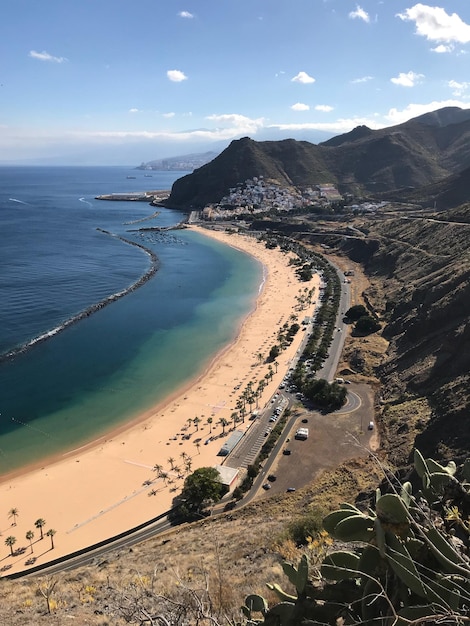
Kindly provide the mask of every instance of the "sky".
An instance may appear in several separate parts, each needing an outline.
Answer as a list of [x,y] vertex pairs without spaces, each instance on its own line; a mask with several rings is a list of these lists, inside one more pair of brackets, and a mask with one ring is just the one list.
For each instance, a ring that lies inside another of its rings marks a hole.
[[373,129],[395,125],[424,113],[448,106],[470,108],[470,0],[431,0],[430,4],[405,0],[155,0],[2,0],[0,27],[0,163],[136,165],[144,161],[209,150],[220,151],[234,139],[246,136],[259,140],[293,137],[318,142],[363,124]]

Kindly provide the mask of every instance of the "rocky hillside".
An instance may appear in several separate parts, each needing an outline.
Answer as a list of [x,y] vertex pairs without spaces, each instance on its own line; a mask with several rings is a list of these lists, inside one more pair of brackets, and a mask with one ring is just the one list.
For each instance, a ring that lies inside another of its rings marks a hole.
[[318,145],[303,141],[292,140],[256,142],[246,137],[233,142],[214,160],[175,182],[167,205],[183,209],[199,208],[211,203],[217,203],[231,188],[248,179],[261,176],[277,181],[283,187],[295,186],[300,188],[323,183],[334,183],[342,192],[365,193],[391,192],[401,188],[415,188],[435,183],[470,166],[470,110],[449,107],[411,120],[403,124],[379,130],[372,130],[363,126]]
[[[470,279],[470,205],[446,215],[440,212],[437,219],[387,219],[363,225],[368,234],[364,241],[347,240],[341,244],[343,251],[363,263],[373,284],[366,294],[385,323],[383,334],[390,342],[387,356],[379,372],[382,383],[384,428],[389,438],[398,446],[396,464],[404,463],[414,443],[427,455],[463,458],[470,449]],[[397,445],[401,436],[403,445]]]
[[438,210],[460,206],[470,200],[470,167],[468,167],[456,174],[451,175],[435,183],[411,190],[407,189],[398,191],[393,193],[387,193],[383,196],[389,200],[418,204],[424,207],[432,207]]

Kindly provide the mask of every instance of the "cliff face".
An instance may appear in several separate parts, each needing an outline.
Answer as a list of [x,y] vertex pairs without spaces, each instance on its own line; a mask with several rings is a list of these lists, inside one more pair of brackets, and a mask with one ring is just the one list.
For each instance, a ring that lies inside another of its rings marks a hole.
[[[470,237],[470,225],[464,224],[470,217],[470,207],[459,209],[458,216],[462,223],[444,220],[452,215],[439,214],[439,221],[427,220],[391,219],[371,225],[367,244],[346,242],[349,256],[361,257],[372,283],[368,294],[386,323],[383,334],[390,342],[387,358],[378,371],[383,384],[384,402],[395,406],[409,402],[410,398],[426,398],[431,410],[414,443],[427,455],[464,457],[470,450],[470,254],[468,248]],[[406,428],[405,420],[400,427]]]
[[295,186],[300,188],[323,183],[334,183],[341,192],[367,193],[390,192],[404,187],[415,188],[435,183],[470,166],[470,111],[456,108],[438,110],[433,116],[417,118],[400,125],[375,131],[362,127],[318,145],[303,141],[288,140],[257,142],[247,137],[233,142],[215,159],[174,183],[168,202],[169,206],[182,209],[200,208],[211,203],[218,203],[232,188],[248,179],[261,176],[276,181],[283,187]]

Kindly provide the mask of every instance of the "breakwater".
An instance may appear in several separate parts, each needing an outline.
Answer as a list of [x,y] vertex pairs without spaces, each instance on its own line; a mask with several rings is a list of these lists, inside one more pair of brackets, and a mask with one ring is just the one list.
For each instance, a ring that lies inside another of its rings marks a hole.
[[98,200],[111,201],[132,201],[154,203],[160,203],[166,200],[170,194],[170,190],[153,190],[155,191],[132,192],[118,193],[104,194],[94,197]]
[[66,320],[58,326],[11,350],[3,354],[0,354],[0,363],[25,352],[35,346],[55,336],[72,325],[100,310],[112,303],[134,291],[147,282],[158,270],[159,263],[157,255],[153,251],[141,244],[130,240],[97,227],[97,231],[118,239],[124,243],[138,248],[144,251],[151,259],[151,264],[148,270],[136,281],[126,288],[109,296],[90,306]]

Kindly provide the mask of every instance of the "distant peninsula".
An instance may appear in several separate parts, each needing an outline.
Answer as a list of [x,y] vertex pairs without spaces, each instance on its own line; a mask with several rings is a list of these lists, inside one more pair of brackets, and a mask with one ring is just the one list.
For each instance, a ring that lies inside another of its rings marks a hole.
[[136,169],[149,171],[192,171],[200,167],[213,160],[219,153],[214,151],[209,151],[204,153],[194,153],[146,162],[142,162]]

